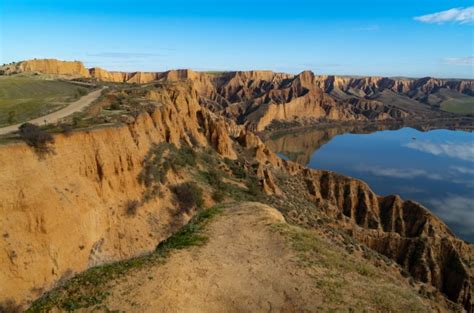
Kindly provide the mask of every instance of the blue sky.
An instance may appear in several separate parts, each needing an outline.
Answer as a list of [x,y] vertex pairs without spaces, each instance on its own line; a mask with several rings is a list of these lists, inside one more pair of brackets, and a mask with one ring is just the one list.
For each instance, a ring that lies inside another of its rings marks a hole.
[[319,74],[402,76],[419,77],[424,76],[474,78],[473,58],[474,54],[474,30],[472,1],[457,0],[329,1],[236,0],[232,1],[137,0],[133,1],[15,0],[0,0],[0,63],[36,58],[57,58],[67,60],[81,60],[89,67],[98,66],[111,70],[135,71],[139,70],[160,71],[175,68],[191,68],[197,70],[236,70],[265,69],[296,73],[308,68]]

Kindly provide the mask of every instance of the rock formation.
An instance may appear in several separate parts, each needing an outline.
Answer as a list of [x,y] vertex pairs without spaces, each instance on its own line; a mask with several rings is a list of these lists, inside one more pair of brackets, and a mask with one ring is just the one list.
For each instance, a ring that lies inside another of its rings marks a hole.
[[[181,145],[212,147],[223,157],[231,159],[242,158],[248,171],[254,171],[260,177],[260,185],[287,219],[309,228],[328,227],[337,231],[343,231],[372,249],[396,262],[417,280],[434,286],[452,301],[462,304],[468,312],[473,309],[473,246],[456,238],[446,225],[426,208],[412,201],[405,201],[396,196],[379,197],[365,183],[332,172],[307,169],[298,164],[280,159],[251,130],[263,130],[273,119],[286,119],[301,115],[348,120],[397,118],[409,113],[400,108],[385,106],[373,100],[358,98],[343,101],[327,92],[332,78],[323,83],[309,71],[295,76],[265,72],[239,72],[213,76],[189,71],[171,71],[160,75],[146,74],[130,77],[141,83],[150,79],[175,80],[188,79],[191,83],[168,83],[149,93],[149,99],[156,104],[155,109],[130,118],[126,125],[91,130],[55,136],[54,153],[40,160],[24,143],[0,146],[0,223],[2,231],[0,242],[0,301],[11,298],[19,302],[28,301],[74,273],[95,265],[131,257],[151,250],[171,233],[171,218],[178,213],[190,218],[175,206],[169,193],[143,204],[136,218],[128,218],[124,209],[128,201],[142,198],[146,190],[137,178],[144,167],[144,159],[155,143],[166,142]],[[73,74],[80,73],[83,67],[72,65],[68,70],[38,64],[36,69]],[[435,82],[405,83],[395,88],[416,88],[422,92],[429,92]],[[389,79],[366,79],[363,83],[380,88],[394,88]],[[187,175],[184,171],[168,178],[172,183],[181,182]],[[124,76],[97,71],[97,75],[111,79],[118,79]],[[354,82],[350,88],[360,88],[369,95],[372,91]],[[288,209],[287,204],[296,204],[294,209]],[[452,83],[444,82],[445,89]]]
[[54,59],[35,59],[31,60],[23,61],[8,65],[5,66],[0,69],[0,74],[11,74],[27,72],[35,72],[54,75],[64,75],[80,77],[90,77],[89,72],[84,66],[82,62],[76,61],[61,61]]
[[450,91],[460,95],[474,96],[474,80],[460,80],[438,79],[428,77],[419,79],[375,77],[318,76],[308,70],[296,75],[263,71],[208,73],[189,70],[173,70],[165,72],[111,72],[98,68],[93,68],[87,71],[80,62],[69,62],[53,60],[33,60],[20,62],[2,67],[0,73],[6,74],[35,71],[48,74],[77,75],[101,81],[144,84],[162,80],[168,81],[185,80],[192,81],[201,98],[199,102],[209,108],[248,126],[253,131],[263,131],[274,121],[312,123],[316,120],[357,121],[404,121],[414,119],[421,120],[445,118],[453,118],[452,114],[438,110],[439,103],[429,97],[443,91]]

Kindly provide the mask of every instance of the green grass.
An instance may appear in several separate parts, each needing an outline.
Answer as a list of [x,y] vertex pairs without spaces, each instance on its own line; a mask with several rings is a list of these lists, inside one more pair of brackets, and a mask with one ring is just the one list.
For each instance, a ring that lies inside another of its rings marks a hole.
[[299,267],[308,268],[315,282],[316,291],[323,299],[324,305],[320,311],[347,311],[347,308],[351,308],[357,312],[367,311],[382,312],[425,312],[429,311],[423,304],[415,291],[404,286],[396,279],[386,275],[385,268],[376,266],[365,259],[351,255],[344,249],[321,237],[316,233],[309,230],[286,224],[276,224],[271,226],[272,230],[282,235],[290,246],[297,254]]
[[132,270],[163,263],[173,250],[184,249],[193,246],[200,246],[204,244],[208,241],[208,237],[203,233],[206,226],[212,218],[222,211],[222,206],[215,206],[211,208],[203,210],[193,217],[188,224],[184,226],[175,234],[159,244],[154,252],[148,255],[91,268],[82,273],[78,274],[63,285],[52,290],[34,302],[26,312],[46,312],[50,311],[54,308],[60,308],[64,310],[69,311],[85,308],[100,304],[109,295],[108,290],[112,282],[117,279],[124,276]]
[[49,113],[63,107],[69,102],[75,100],[88,92],[86,88],[62,81],[48,80],[33,76],[0,76],[0,126],[4,126],[23,122]]
[[465,97],[460,98],[447,100],[441,103],[441,108],[442,110],[454,113],[467,114],[474,114],[474,97],[465,96],[467,97]]

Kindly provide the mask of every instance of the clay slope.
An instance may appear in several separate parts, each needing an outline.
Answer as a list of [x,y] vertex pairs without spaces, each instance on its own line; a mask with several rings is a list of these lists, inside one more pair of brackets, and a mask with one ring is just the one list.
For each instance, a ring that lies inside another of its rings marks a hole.
[[[22,143],[0,147],[0,225],[2,231],[0,241],[0,262],[2,269],[0,273],[0,303],[7,299],[22,303],[30,301],[49,289],[52,285],[92,266],[134,256],[154,249],[157,243],[171,234],[176,216],[183,214],[173,201],[170,194],[165,192],[162,199],[150,199],[140,205],[140,214],[133,219],[126,214],[127,202],[143,199],[147,187],[138,179],[144,168],[144,161],[154,145],[163,141],[177,145],[207,145],[206,133],[219,152],[231,158],[227,133],[223,131],[222,124],[211,114],[201,114],[195,92],[185,85],[162,90],[156,97],[160,104],[153,112],[142,114],[134,120],[133,125],[107,128],[55,136],[54,153],[39,158],[32,149]],[[185,175],[169,177],[170,184],[177,183],[185,179]]]

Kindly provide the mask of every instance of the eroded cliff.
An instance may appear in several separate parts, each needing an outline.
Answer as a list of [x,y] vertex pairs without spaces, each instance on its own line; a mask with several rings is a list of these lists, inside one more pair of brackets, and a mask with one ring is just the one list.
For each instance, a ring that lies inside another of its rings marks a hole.
[[[146,84],[158,81],[168,81],[187,80],[192,81],[199,94],[201,103],[210,109],[233,119],[255,131],[263,131],[274,121],[281,121],[287,123],[308,124],[323,120],[342,121],[421,121],[441,119],[457,118],[455,115],[439,110],[444,102],[448,102],[453,99],[462,99],[474,97],[473,80],[437,79],[429,77],[417,79],[377,77],[319,76],[310,71],[305,71],[296,75],[266,71],[245,71],[210,73],[187,70],[172,70],[165,72],[112,72],[99,68],[85,69],[82,63],[53,60],[31,60],[3,66],[0,73],[7,74],[32,71],[50,74],[67,74],[106,82]],[[463,123],[471,125],[473,120]]]
[[[219,178],[226,174],[245,178],[248,172],[260,178],[256,185],[248,184],[247,190],[261,189],[271,196],[260,199],[279,209],[288,220],[306,227],[322,229],[335,234],[335,240],[347,240],[344,234],[367,247],[390,258],[417,280],[436,287],[452,301],[462,304],[467,311],[472,310],[473,276],[472,267],[473,247],[455,237],[445,224],[424,207],[411,201],[404,201],[397,196],[379,197],[363,182],[326,171],[309,170],[295,163],[279,159],[250,129],[199,104],[206,89],[206,76],[199,76],[202,84],[197,90],[190,84],[182,82],[157,86],[154,90],[144,89],[144,94],[153,104],[153,109],[130,116],[126,125],[75,132],[55,137],[54,152],[39,159],[32,149],[20,143],[0,147],[0,219],[2,229],[0,263],[4,269],[0,274],[2,300],[11,298],[19,302],[27,302],[60,281],[91,266],[131,257],[153,250],[156,245],[175,230],[177,214],[181,224],[194,212],[182,211],[170,191],[172,185],[190,179],[191,169],[167,172],[167,183],[160,187],[161,197],[152,197],[140,203],[140,208],[132,218],[127,212],[128,201],[141,200],[149,189],[140,179],[143,168],[158,168],[161,163],[146,162],[154,144],[165,142],[199,149],[214,148],[220,155],[220,163],[215,163],[214,175],[199,173],[211,189],[220,188]],[[309,94],[323,101],[334,102],[321,89],[305,90],[315,82],[310,72],[290,81],[284,76],[275,78],[270,72],[263,74],[276,79],[270,84],[289,84],[280,91],[272,91],[262,97],[262,102],[252,114],[266,106],[265,97],[270,97],[275,102],[293,95],[301,102]],[[258,92],[253,88],[228,89],[229,97],[246,97],[250,92],[256,100]],[[267,80],[258,82],[259,73],[250,73],[256,88],[267,88]],[[225,191],[235,199],[236,186],[242,183],[236,182]],[[166,74],[187,79],[191,73],[186,71]],[[326,110],[308,103],[315,114]],[[224,115],[236,118],[224,108]],[[221,81],[222,91],[228,85]]]

